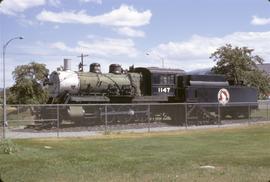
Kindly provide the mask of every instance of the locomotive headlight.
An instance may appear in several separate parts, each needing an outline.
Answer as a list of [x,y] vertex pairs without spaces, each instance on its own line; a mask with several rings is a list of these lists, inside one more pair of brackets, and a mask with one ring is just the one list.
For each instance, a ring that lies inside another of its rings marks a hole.
[[80,87],[80,83],[79,78],[77,73],[73,71],[68,70],[66,71],[57,71],[53,72],[50,76],[50,81],[51,85],[49,85],[49,93],[51,97],[56,97],[62,94],[63,93],[67,92],[71,94],[75,94],[79,92]]

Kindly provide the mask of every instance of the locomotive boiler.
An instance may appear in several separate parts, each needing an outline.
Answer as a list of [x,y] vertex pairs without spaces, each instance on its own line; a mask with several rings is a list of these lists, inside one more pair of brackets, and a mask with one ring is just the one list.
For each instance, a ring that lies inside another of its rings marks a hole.
[[[165,115],[169,117],[172,122],[182,123],[194,114],[197,120],[210,120],[218,115],[225,117],[229,115],[234,118],[240,117],[247,117],[251,109],[256,109],[257,95],[257,90],[253,88],[242,85],[235,85],[226,80],[223,75],[205,74],[190,74],[180,69],[171,69],[152,67],[130,67],[129,70],[123,70],[119,64],[111,64],[109,67],[109,73],[101,73],[100,64],[96,63],[91,64],[88,72],[83,72],[80,66],[79,71],[72,71],[70,67],[70,60],[64,60],[64,67],[51,73],[47,82],[49,93],[49,97],[48,104],[61,104],[61,120],[67,120],[91,122],[104,118],[104,104],[110,103],[106,109],[106,113],[110,121],[115,122],[121,119],[146,120],[157,115]],[[45,119],[50,117],[49,111],[44,108],[41,112],[41,117]],[[221,112],[215,106],[219,103],[228,105],[223,106]],[[152,103],[151,108],[147,107],[147,103]],[[254,103],[251,107],[246,103]],[[233,105],[233,103],[242,103],[239,105]],[[161,107],[161,103],[165,104],[165,107]],[[88,104],[98,104],[101,106],[93,105]]]
[[124,73],[120,65],[116,64],[112,64],[109,69],[109,73],[103,74],[101,72],[99,63],[94,63],[90,65],[89,72],[84,72],[80,71],[76,72],[71,70],[69,60],[65,60],[64,68],[57,71],[52,72],[49,78],[49,91],[50,99],[49,103],[84,103],[107,102],[110,97],[117,97],[121,96],[127,98],[141,95],[140,88],[141,75],[137,73]]

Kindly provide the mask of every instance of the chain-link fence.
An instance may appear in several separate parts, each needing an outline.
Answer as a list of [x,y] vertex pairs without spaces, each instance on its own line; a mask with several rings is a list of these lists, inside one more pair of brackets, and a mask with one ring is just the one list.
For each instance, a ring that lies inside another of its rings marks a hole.
[[47,137],[90,136],[92,135],[107,134],[111,132],[140,132],[165,131],[185,129],[201,127],[217,127],[226,126],[234,124],[248,124],[256,122],[267,122],[269,119],[270,110],[269,101],[261,101],[257,103],[232,103],[224,106],[217,103],[173,103],[171,104],[167,103],[123,104],[84,104],[80,105],[76,104],[46,105],[7,105],[7,124],[3,123],[3,112],[2,108],[0,109],[1,125],[0,133],[2,138],[24,138]]

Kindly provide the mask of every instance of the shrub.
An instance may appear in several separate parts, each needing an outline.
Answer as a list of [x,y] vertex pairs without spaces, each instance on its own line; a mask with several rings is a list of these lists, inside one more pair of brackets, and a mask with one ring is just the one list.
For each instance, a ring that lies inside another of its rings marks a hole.
[[17,148],[16,144],[15,144],[10,140],[4,140],[0,141],[0,154],[10,154],[14,153],[18,151]]

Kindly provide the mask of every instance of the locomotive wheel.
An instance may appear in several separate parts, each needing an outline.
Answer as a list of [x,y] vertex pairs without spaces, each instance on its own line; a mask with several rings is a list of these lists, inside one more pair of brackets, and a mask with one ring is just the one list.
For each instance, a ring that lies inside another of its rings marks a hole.
[[163,119],[163,122],[167,122],[168,124],[175,125],[183,125],[183,124],[185,120],[185,110],[184,106],[179,106],[171,105],[173,106],[169,106],[166,110],[166,112]]
[[147,115],[140,114],[136,114],[135,117],[135,122],[140,123],[148,122],[148,118]]
[[35,119],[38,121],[35,121],[35,124],[40,126],[42,127],[44,126],[48,128],[53,127],[57,124],[57,114],[55,110],[56,110],[53,106],[52,108],[50,107],[41,107],[43,108],[38,108],[35,115]]
[[191,109],[188,112],[188,124],[195,125],[202,125],[217,124],[218,118],[218,113],[212,110],[212,108],[208,108],[202,107],[198,105],[195,105],[189,108]]
[[159,114],[160,118],[160,119],[162,122],[168,120],[168,119],[173,117],[169,117],[173,114],[169,114],[168,112],[164,112]]
[[138,123],[148,122],[148,113],[147,115],[148,106],[134,106],[130,109],[133,111],[134,111],[134,121]]
[[132,120],[133,116],[132,114],[129,114],[129,111],[131,111],[131,107],[129,106],[118,106],[117,111],[118,115],[116,115],[117,123],[128,123]]
[[235,119],[248,119],[249,117],[249,109],[246,107],[241,107],[237,108],[233,109],[235,110],[230,110],[230,112],[229,112],[232,118]]
[[138,106],[130,105],[132,106],[122,105],[120,106],[108,106],[107,109],[108,117],[107,115],[108,121],[108,123],[129,123],[133,121],[134,122],[146,122],[148,118],[147,115],[147,107]]
[[[109,124],[116,123],[117,119],[116,115],[115,114],[116,110],[115,106],[107,106],[107,123]],[[105,114],[104,116],[104,123],[105,121]]]

